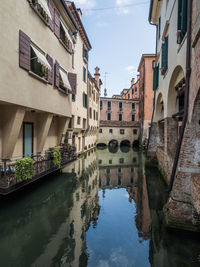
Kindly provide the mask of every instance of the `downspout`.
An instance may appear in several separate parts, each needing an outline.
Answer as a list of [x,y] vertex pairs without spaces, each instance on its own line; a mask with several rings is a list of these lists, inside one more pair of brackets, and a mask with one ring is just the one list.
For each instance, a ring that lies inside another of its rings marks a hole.
[[180,153],[183,139],[184,134],[187,120],[189,103],[189,91],[190,85],[191,65],[191,30],[192,10],[192,0],[188,0],[188,4],[187,17],[188,18],[187,25],[187,42],[186,61],[186,83],[185,94],[184,103],[185,101],[184,108],[184,113],[182,125],[178,142],[175,155],[172,172],[169,185],[168,192],[171,192],[174,183],[177,167]]
[[[154,94],[153,105],[153,109],[151,121],[151,126],[149,132],[149,136],[147,144],[146,153],[147,155],[149,144],[151,133],[151,132],[153,121],[155,109],[156,92],[156,91],[155,89]],[[156,44],[155,53],[157,59],[157,49],[158,37],[158,33],[157,24],[152,23],[151,20],[151,15],[153,3],[153,2],[152,0],[150,6],[149,21],[150,25],[155,26],[156,26]]]

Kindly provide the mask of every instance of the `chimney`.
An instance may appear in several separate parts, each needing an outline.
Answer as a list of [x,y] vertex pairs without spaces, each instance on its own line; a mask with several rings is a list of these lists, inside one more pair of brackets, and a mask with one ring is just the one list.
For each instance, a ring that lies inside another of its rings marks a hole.
[[100,89],[100,72],[99,74],[100,69],[101,68],[97,67],[95,69],[95,74],[94,75],[96,83],[98,88]]
[[140,78],[140,74],[137,74],[137,82]]
[[80,8],[78,8],[77,11],[79,15],[80,19],[82,19],[82,12]]
[[132,78],[131,83],[131,87],[135,82],[135,78]]

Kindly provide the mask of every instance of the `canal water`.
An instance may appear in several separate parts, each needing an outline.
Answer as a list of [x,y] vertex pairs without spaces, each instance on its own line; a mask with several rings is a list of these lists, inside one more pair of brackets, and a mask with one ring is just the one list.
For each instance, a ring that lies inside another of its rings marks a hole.
[[60,175],[45,178],[43,182],[18,193],[10,199],[1,199],[0,214],[0,266],[27,267],[31,266],[42,267],[73,266],[110,267],[114,266],[133,267],[153,266],[158,267],[183,267],[200,266],[200,239],[198,235],[189,233],[167,230],[163,224],[162,208],[167,198],[165,186],[159,173],[156,168],[144,168],[144,154],[125,147],[111,150],[103,149],[89,152],[84,156],[66,167]]

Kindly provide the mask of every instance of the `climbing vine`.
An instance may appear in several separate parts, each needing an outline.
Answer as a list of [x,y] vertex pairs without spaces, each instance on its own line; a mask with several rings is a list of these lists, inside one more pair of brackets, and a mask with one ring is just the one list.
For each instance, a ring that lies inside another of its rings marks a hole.
[[16,167],[15,174],[15,178],[19,181],[25,180],[28,179],[32,179],[34,174],[34,162],[32,158],[26,157],[21,159],[20,159],[16,161],[16,164],[15,169]]
[[60,168],[61,166],[61,154],[59,150],[57,149],[53,149],[53,162],[54,166],[56,166]]

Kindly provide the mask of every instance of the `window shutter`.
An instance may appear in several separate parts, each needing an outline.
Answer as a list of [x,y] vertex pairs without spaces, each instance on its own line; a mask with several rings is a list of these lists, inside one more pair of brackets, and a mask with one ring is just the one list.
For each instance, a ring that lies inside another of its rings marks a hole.
[[28,71],[30,71],[31,67],[31,48],[30,43],[31,45],[31,39],[25,33],[20,30],[19,33],[19,66],[24,69]]
[[165,37],[165,49],[166,51],[165,58],[166,56],[165,61],[165,72],[168,68],[168,37],[169,36]]
[[88,107],[87,102],[87,94],[85,94],[85,107],[87,108]]
[[72,94],[76,95],[74,94],[76,94],[77,82],[77,74],[68,72],[68,76],[69,82],[71,86],[72,90]]
[[55,73],[54,80],[54,84],[56,88],[59,88],[59,79],[60,81],[59,76],[59,69],[60,67],[58,62],[56,60],[55,63],[55,69],[54,67]]
[[182,5],[182,0],[178,0],[178,14],[177,29],[178,31],[181,30],[181,19]]
[[83,107],[85,107],[85,93],[83,93]]
[[56,34],[57,38],[60,38],[60,18],[59,14],[56,10],[55,8],[54,10],[54,28],[55,36]]
[[185,35],[185,34],[187,31],[187,0],[182,0],[182,4],[181,17],[181,30],[183,35]]
[[50,84],[53,84],[53,58],[51,58],[48,54],[47,56],[47,60],[51,67],[51,70],[48,70],[48,80]]
[[159,17],[158,30],[158,36],[160,39],[161,27],[161,17]]
[[153,90],[156,90],[158,88],[159,78],[159,65],[153,68]]
[[167,69],[168,69],[168,37],[169,36],[165,37],[165,41],[162,45],[162,64],[161,62],[162,66],[161,64],[162,69],[161,74],[163,75],[165,74]]
[[53,4],[51,0],[48,0],[48,5],[50,13],[51,13],[52,19],[50,18],[48,18],[49,26],[52,31],[54,31],[54,9]]

